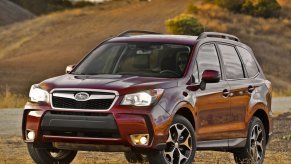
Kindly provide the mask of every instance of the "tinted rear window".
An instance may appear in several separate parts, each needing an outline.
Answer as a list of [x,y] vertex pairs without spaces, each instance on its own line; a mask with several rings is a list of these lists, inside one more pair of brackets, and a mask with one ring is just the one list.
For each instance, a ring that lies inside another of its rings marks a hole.
[[253,57],[246,49],[239,47],[237,47],[242,59],[244,64],[245,64],[246,69],[249,76],[250,77],[254,77],[259,71],[256,63]]
[[238,55],[234,47],[233,46],[223,45],[219,45],[219,49],[220,49],[223,61],[226,74],[226,78],[229,79],[239,79],[244,78],[244,73],[243,69],[242,64]]

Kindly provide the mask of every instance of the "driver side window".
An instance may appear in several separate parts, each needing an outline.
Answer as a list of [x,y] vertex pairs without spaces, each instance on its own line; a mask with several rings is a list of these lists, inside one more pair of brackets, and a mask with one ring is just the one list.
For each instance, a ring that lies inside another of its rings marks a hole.
[[[218,56],[215,45],[213,44],[205,44],[200,47],[198,53],[197,52],[196,64],[193,76],[195,77],[195,83],[197,83],[201,82],[201,79],[203,71],[208,70],[214,70],[220,72],[221,75],[221,73],[220,64]],[[196,80],[197,79],[199,80]]]

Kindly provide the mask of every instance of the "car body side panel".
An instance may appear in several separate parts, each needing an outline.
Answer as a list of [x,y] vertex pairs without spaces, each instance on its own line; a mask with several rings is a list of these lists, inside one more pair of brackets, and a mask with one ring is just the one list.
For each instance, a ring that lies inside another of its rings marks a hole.
[[266,80],[259,75],[257,77],[252,79],[254,87],[257,88],[254,90],[254,94],[252,97],[252,101],[256,102],[256,104],[261,104],[259,109],[258,107],[257,107],[253,109],[251,113],[255,113],[255,110],[264,110],[265,114],[268,116],[267,118],[269,122],[269,134],[272,134],[273,130],[273,123],[272,118],[273,116],[271,107],[272,91],[271,85],[270,81]]
[[231,106],[230,119],[232,126],[228,127],[231,132],[230,134],[229,132],[229,138],[237,138],[246,137],[246,132],[248,127],[246,124],[245,120],[248,120],[246,114],[250,107],[251,94],[253,94],[248,91],[248,87],[252,85],[252,81],[249,79],[243,79],[239,80],[229,80],[228,82],[230,86],[231,90],[230,89],[231,94],[230,99]]

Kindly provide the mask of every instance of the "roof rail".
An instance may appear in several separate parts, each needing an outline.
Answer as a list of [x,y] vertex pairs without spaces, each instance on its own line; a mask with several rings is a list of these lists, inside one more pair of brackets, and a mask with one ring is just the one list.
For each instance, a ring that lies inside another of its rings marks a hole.
[[204,32],[199,35],[198,39],[203,39],[208,37],[221,38],[232,40],[239,42],[240,42],[240,39],[237,37],[236,36],[224,33],[214,32]]
[[134,33],[149,34],[161,34],[161,33],[149,31],[139,30],[129,30],[125,31],[117,35],[117,37],[130,36],[127,34]]

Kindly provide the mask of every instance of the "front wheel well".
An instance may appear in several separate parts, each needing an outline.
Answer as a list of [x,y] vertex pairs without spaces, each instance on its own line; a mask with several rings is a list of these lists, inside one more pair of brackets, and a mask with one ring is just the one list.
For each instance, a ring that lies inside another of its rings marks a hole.
[[190,122],[192,125],[194,129],[196,129],[195,126],[195,122],[192,112],[187,108],[182,108],[178,110],[175,115],[179,115],[185,117],[189,122],[190,120]]
[[268,117],[264,110],[260,109],[256,111],[253,116],[255,116],[259,118],[262,122],[264,126],[265,129],[267,142],[268,142],[269,138],[269,132],[270,128],[269,121]]

